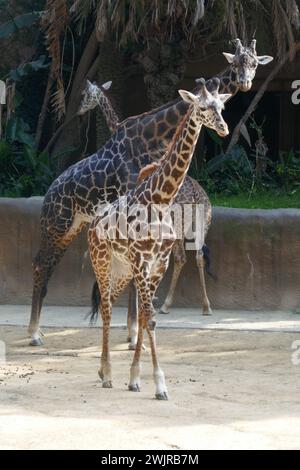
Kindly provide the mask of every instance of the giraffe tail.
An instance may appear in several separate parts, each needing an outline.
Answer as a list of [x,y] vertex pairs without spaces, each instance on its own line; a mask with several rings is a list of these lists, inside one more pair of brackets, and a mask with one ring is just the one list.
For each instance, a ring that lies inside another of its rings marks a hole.
[[90,325],[92,325],[96,323],[98,315],[100,305],[101,297],[100,292],[97,281],[96,280],[93,286],[91,298],[92,308],[90,312],[88,313],[88,317],[90,317]]
[[210,251],[207,245],[205,243],[202,248],[203,256],[205,263],[205,270],[208,275],[215,281],[217,281],[217,277],[210,271]]

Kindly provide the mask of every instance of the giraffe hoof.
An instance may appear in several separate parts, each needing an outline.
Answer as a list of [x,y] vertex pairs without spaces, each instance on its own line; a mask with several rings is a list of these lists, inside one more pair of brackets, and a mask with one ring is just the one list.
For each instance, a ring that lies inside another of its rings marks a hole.
[[160,314],[164,314],[165,315],[170,313],[169,310],[166,310],[162,307],[161,307],[158,312]]
[[101,381],[103,381],[104,377],[103,373],[100,369],[98,372],[98,375]]
[[[128,350],[132,350],[135,351],[136,347],[136,342],[135,344],[131,343],[128,345]],[[146,347],[143,343],[141,347],[143,349],[141,350],[145,350],[144,351],[148,349]]]
[[139,384],[135,383],[136,384],[130,384],[128,387],[129,391],[138,392],[140,392],[140,388]]
[[157,400],[166,400],[164,401],[168,400],[168,397],[167,392],[164,392],[160,393],[156,393],[155,397],[156,397]]
[[103,381],[102,386],[102,388],[113,388],[112,385],[112,381]]
[[210,308],[208,309],[203,310],[202,315],[205,316],[210,316],[212,315],[212,311]]
[[29,344],[31,346],[42,346],[43,344],[43,342],[41,338],[35,338],[31,340]]

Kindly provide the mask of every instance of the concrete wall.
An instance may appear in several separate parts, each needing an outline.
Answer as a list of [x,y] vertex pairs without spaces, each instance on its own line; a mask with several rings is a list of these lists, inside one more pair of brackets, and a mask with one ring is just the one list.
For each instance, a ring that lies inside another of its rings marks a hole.
[[[213,223],[207,242],[211,251],[212,264],[211,269],[217,277],[217,281],[208,279],[208,290],[213,308],[238,309],[292,309],[300,307],[300,210],[245,210],[221,208],[215,208],[213,212]],[[39,236],[39,216],[42,198],[18,199],[4,199],[0,200],[0,303],[23,304],[30,303],[32,286],[31,269],[31,261],[38,248]],[[56,270],[49,286],[46,303],[54,305],[88,305],[93,278],[86,242],[86,236],[84,232],[73,244]],[[188,261],[181,276],[174,305],[196,307],[201,303],[198,285],[198,276],[194,253],[188,252]],[[159,296],[162,300],[169,283],[169,274],[159,288]],[[127,303],[124,294],[119,301],[119,305]]]

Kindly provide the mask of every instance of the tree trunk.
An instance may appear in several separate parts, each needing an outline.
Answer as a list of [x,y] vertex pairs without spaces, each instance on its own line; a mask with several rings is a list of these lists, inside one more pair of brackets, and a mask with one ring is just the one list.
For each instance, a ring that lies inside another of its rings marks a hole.
[[145,48],[138,58],[144,69],[144,81],[147,88],[147,94],[150,107],[153,108],[158,107],[174,98],[176,94],[176,85],[183,79],[185,70],[184,59],[184,49],[183,44],[178,41],[174,41],[173,43],[157,45],[153,42],[149,49]]
[[[116,48],[115,43],[106,37],[99,47],[97,82],[99,86],[108,81],[112,81],[112,85],[109,91],[110,96],[112,99],[113,103],[117,110],[119,115],[123,116],[123,96],[124,84],[123,59],[120,53]],[[96,144],[98,149],[102,147],[107,141],[111,135],[99,106],[96,110]]]
[[48,78],[47,86],[45,91],[44,98],[40,114],[39,115],[37,126],[35,141],[36,148],[38,149],[40,145],[41,139],[43,134],[44,124],[46,119],[48,106],[51,94],[52,84],[53,86],[54,81],[50,71]]
[[[58,159],[57,170],[58,175],[75,161],[78,161],[76,157],[79,152],[80,144],[80,132],[78,124],[78,119],[71,119],[76,114],[81,98],[81,92],[85,84],[85,80],[90,69],[97,56],[99,45],[96,36],[95,31],[93,31],[82,54],[73,82],[71,92],[68,101],[65,119],[64,126],[59,134],[55,143],[49,151],[51,156],[62,154]],[[69,147],[76,148],[74,152],[63,153],[65,149],[71,148]]]

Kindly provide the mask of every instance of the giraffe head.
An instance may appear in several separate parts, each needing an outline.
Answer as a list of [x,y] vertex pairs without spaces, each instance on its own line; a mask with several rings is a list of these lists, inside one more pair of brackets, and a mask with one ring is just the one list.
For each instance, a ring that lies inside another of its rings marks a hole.
[[235,73],[236,77],[236,81],[241,91],[246,92],[250,90],[252,86],[252,82],[255,76],[258,65],[265,65],[272,61],[273,57],[266,55],[262,56],[258,56],[256,50],[256,41],[254,38],[251,42],[250,47],[244,47],[239,38],[234,41],[236,46],[235,54],[226,53],[224,52],[223,54],[227,60],[231,65],[231,70]]
[[88,80],[85,88],[82,92],[83,97],[78,110],[77,115],[82,115],[89,111],[93,109],[98,105],[101,98],[101,94],[105,95],[105,93],[110,87],[112,83],[110,80],[99,87],[96,83],[92,83]]
[[184,90],[179,90],[179,93],[183,100],[192,106],[193,119],[197,125],[201,124],[216,131],[222,138],[229,134],[228,127],[222,116],[222,112],[226,101],[231,98],[231,94],[219,94],[220,79],[216,78],[212,79],[211,84],[210,91],[207,90],[204,78],[198,80],[199,91],[196,96],[192,93]]

